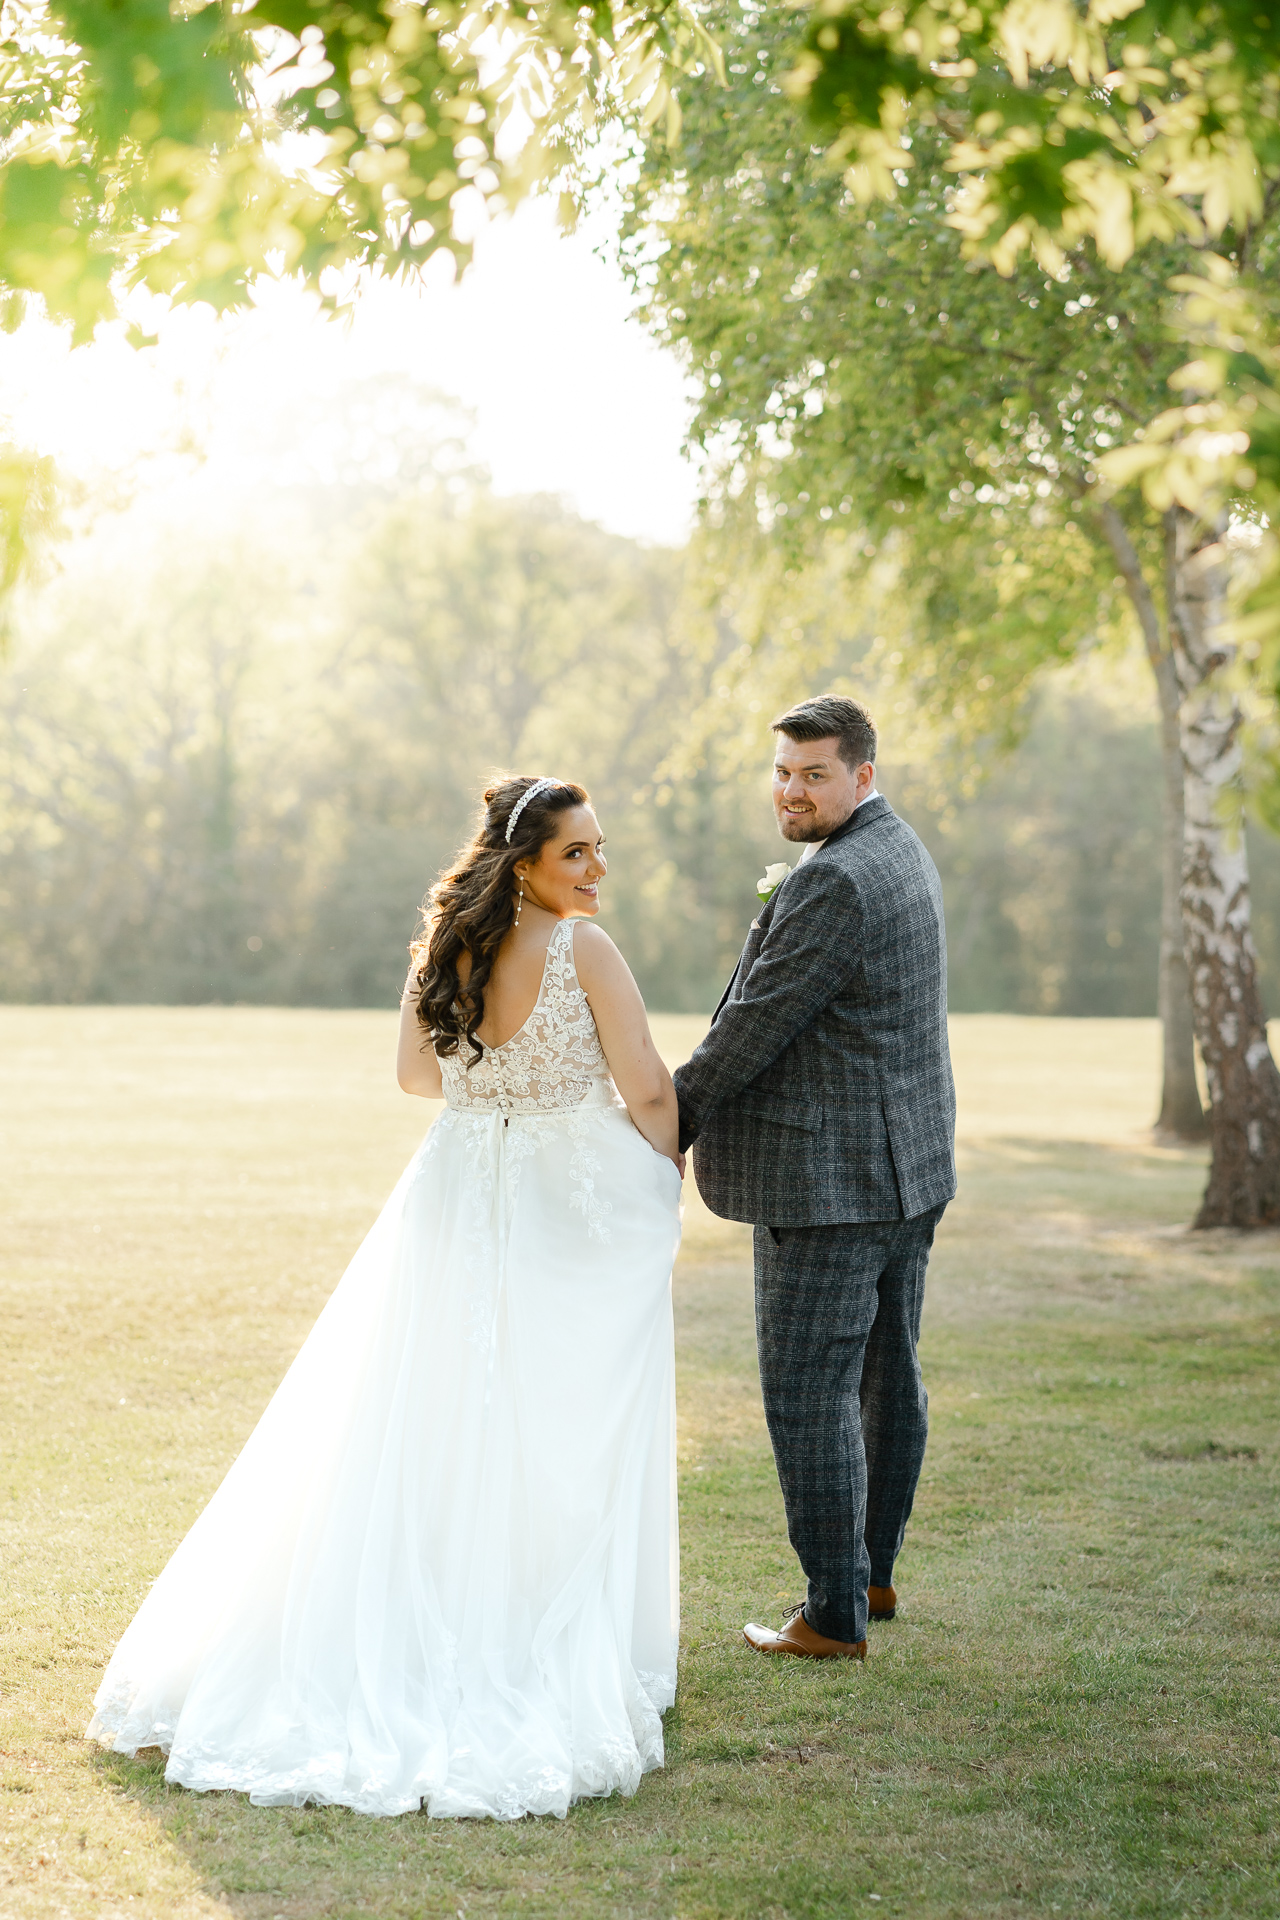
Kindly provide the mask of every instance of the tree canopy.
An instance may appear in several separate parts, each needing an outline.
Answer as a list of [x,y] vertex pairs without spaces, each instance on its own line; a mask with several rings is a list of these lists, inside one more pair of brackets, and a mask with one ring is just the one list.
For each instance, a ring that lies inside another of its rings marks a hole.
[[[508,206],[564,160],[566,133],[611,110],[674,133],[679,117],[670,79],[719,59],[689,0],[386,0],[0,0],[0,325],[17,326],[32,294],[82,342],[139,285],[179,302],[205,301],[221,311],[242,301],[259,274],[301,274],[330,306],[350,297],[359,269],[411,272],[441,249],[465,258],[468,238],[458,220],[466,205]],[[36,449],[0,444],[0,627],[7,621],[3,600],[57,525],[57,475]]]
[[300,272],[334,298],[325,269],[414,267],[440,248],[464,250],[454,222],[460,193],[506,204],[556,161],[566,117],[622,102],[651,119],[675,115],[669,76],[715,54],[684,0],[541,0],[536,7],[517,0],[175,0],[4,0],[0,21],[4,148],[0,163],[0,291],[37,294],[82,337],[115,309],[120,289],[139,283],[179,299],[234,304],[257,272]]
[[[1273,519],[1280,502],[1280,314],[1276,307],[1277,213],[1280,209],[1280,18],[1269,0],[1089,0],[1085,7],[1068,0],[932,0],[884,8],[867,0],[814,0],[789,82],[827,146],[847,164],[847,183],[860,200],[893,199],[911,178],[917,135],[926,128],[944,143],[943,164],[955,182],[949,216],[972,249],[1009,274],[1025,249],[1055,274],[1068,251],[1089,240],[1106,267],[1123,269],[1137,248],[1152,244],[1185,254],[1170,287],[1187,297],[1180,331],[1199,352],[1175,374],[1172,400],[1132,435],[1136,446],[1106,463],[1115,480],[1140,478],[1149,499],[1161,510],[1174,502],[1211,519],[1235,505]],[[1273,684],[1280,675],[1280,549],[1272,539],[1253,604],[1253,629]]]
[[[1113,246],[1087,224],[1003,249],[986,243],[956,178],[959,133],[926,90],[904,105],[899,150],[910,158],[880,195],[846,138],[817,142],[797,95],[805,58],[784,15],[723,5],[710,16],[727,50],[728,92],[691,101],[681,154],[646,157],[632,218],[637,272],[652,281],[651,310],[670,337],[687,344],[705,386],[697,427],[726,499],[769,521],[774,540],[845,514],[868,531],[870,554],[895,522],[912,534],[904,586],[910,646],[892,646],[927,698],[970,730],[998,731],[1037,669],[1094,637],[1121,582],[1148,650],[1160,697],[1166,778],[1164,891],[1169,913],[1161,965],[1167,1087],[1171,1068],[1198,1125],[1186,988],[1190,978],[1213,1104],[1214,1168],[1201,1223],[1257,1224],[1280,1210],[1280,1075],[1251,1044],[1220,1063],[1213,1051],[1221,1031],[1208,1004],[1220,988],[1262,1030],[1246,927],[1248,874],[1227,817],[1240,806],[1240,706],[1218,671],[1233,655],[1219,618],[1225,571],[1218,526],[1178,494],[1160,501],[1162,417],[1187,350],[1175,327],[1176,294],[1203,260],[1204,221],[1152,225],[1141,248]],[[1222,239],[1235,253],[1220,269],[1244,299],[1265,295],[1280,197]],[[1146,499],[1111,462],[1122,440],[1149,432]],[[1220,929],[1218,901],[1233,900],[1231,926]],[[1242,1177],[1234,1144],[1248,1139]]]
[[[840,160],[813,143],[802,112],[781,85],[797,55],[798,27],[784,16],[720,9],[710,18],[727,54],[727,86],[690,99],[679,152],[648,156],[630,214],[636,270],[649,277],[653,320],[690,354],[700,388],[693,433],[710,458],[717,505],[773,520],[772,536],[812,554],[833,524],[865,528],[869,549],[909,536],[915,686],[941,717],[962,704],[968,732],[1008,729],[1017,698],[1044,663],[1064,660],[1113,617],[1116,573],[1113,545],[1096,512],[1098,461],[1167,401],[1167,380],[1183,356],[1168,327],[1170,248],[1150,247],[1117,277],[1085,246],[1072,251],[1069,274],[1051,274],[1024,254],[1004,278],[971,256],[951,219],[946,139],[933,128],[918,132],[912,170],[889,203],[859,206]],[[1130,540],[1159,571],[1160,526],[1135,496],[1126,514]],[[886,619],[886,651],[899,643]]]
[[937,126],[949,144],[948,167],[963,185],[957,212],[958,225],[1006,271],[1027,247],[1048,267],[1058,264],[1063,247],[1091,237],[1107,266],[1122,267],[1137,245],[1186,237],[1199,244],[1227,236],[1245,257],[1280,176],[1280,24],[1270,0],[987,0],[925,0],[885,7],[876,0],[815,0],[791,81],[818,125],[837,137],[854,169],[850,182],[861,197],[891,197],[913,164],[912,138],[919,125]]

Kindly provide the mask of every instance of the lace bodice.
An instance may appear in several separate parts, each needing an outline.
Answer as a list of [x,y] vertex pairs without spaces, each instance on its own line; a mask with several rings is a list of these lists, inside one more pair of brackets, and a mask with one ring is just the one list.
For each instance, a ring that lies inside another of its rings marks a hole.
[[573,956],[574,921],[559,921],[549,940],[538,1002],[523,1026],[502,1047],[490,1048],[468,1069],[469,1049],[464,1045],[458,1053],[440,1060],[445,1097],[450,1108],[513,1113],[571,1109],[586,1103],[601,1104],[616,1099],[590,1006],[579,983]]

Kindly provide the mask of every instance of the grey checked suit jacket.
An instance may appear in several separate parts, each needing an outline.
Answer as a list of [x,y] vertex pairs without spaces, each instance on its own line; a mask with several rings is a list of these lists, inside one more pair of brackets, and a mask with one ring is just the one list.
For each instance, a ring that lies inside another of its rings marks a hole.
[[797,865],[761,910],[706,1038],[676,1075],[683,1147],[693,1141],[695,1179],[708,1206],[723,1218],[782,1227],[910,1218],[946,1203],[955,1193],[954,1142],[955,1103],[947,1034],[945,938],[940,881],[932,860],[912,830],[879,794],[862,804],[807,862]]

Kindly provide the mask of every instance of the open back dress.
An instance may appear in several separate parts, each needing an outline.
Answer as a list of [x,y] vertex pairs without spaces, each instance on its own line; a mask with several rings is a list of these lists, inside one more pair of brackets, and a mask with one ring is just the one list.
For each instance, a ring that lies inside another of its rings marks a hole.
[[634,1792],[643,1773],[663,1762],[661,1715],[674,1699],[678,1627],[671,1269],[679,1238],[679,1173],[634,1127],[612,1083],[573,957],[573,921],[552,930],[538,1003],[519,1033],[468,1068],[465,1051],[442,1061],[445,1103],[232,1468],[152,1587],[109,1662],[89,1735],[125,1754],[156,1745],[168,1752],[166,1779],[193,1789],[239,1789],[260,1805],[342,1804],[366,1813],[513,1818],[565,1811],[576,1797]]

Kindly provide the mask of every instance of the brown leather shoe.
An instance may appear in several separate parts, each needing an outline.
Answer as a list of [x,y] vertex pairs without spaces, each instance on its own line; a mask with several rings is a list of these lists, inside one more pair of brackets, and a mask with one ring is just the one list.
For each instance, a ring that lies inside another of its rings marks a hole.
[[856,1643],[845,1643],[821,1635],[809,1625],[804,1615],[803,1604],[794,1610],[780,1631],[774,1631],[755,1623],[748,1623],[743,1630],[745,1641],[756,1651],[767,1654],[786,1654],[817,1659],[844,1658],[866,1660],[866,1639]]
[[896,1611],[896,1592],[892,1585],[884,1587],[870,1586],[868,1590],[868,1619],[881,1621],[894,1619]]

